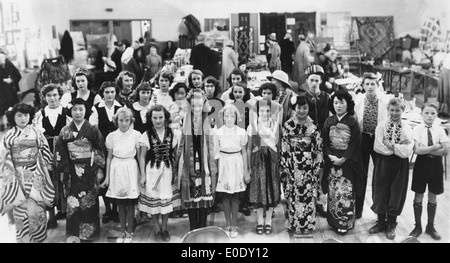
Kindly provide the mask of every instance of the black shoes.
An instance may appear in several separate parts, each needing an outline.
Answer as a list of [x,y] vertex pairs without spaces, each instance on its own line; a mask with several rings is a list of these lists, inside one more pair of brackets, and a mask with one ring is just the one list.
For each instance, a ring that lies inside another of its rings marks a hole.
[[112,219],[111,220],[110,213],[106,212],[105,212],[102,217],[102,223],[105,224],[109,223]]
[[168,231],[166,230],[162,232],[162,241],[167,242],[171,241],[170,240],[170,236]]
[[387,224],[386,237],[387,238],[391,240],[395,239],[395,232],[397,223],[389,223],[391,224]]
[[383,232],[386,230],[386,222],[384,221],[377,221],[377,222],[374,226],[369,229],[369,233],[372,234],[374,234],[378,233]]
[[48,219],[47,225],[47,229],[53,229],[57,227],[57,223],[56,219],[50,219],[49,221]]
[[422,232],[422,228],[421,225],[416,224],[415,228],[412,231],[409,235],[410,236],[417,238],[420,236],[423,231]]
[[60,211],[59,210],[55,216],[56,221],[57,220],[66,219],[66,215],[65,211],[64,213]]
[[434,227],[433,225],[427,225],[426,228],[425,232],[431,236],[434,240],[441,240],[441,237]]

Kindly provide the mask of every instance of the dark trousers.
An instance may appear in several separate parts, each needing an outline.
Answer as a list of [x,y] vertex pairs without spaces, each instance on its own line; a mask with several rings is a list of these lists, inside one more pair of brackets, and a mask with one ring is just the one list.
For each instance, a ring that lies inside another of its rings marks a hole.
[[369,164],[370,162],[370,157],[372,157],[373,164],[375,165],[378,154],[373,150],[375,137],[376,136],[365,133],[362,133],[361,153],[362,157],[364,171],[364,175],[361,184],[356,186],[363,189],[363,191],[356,191],[362,193],[356,196],[355,205],[356,215],[361,215],[363,211],[366,190],[367,184]]

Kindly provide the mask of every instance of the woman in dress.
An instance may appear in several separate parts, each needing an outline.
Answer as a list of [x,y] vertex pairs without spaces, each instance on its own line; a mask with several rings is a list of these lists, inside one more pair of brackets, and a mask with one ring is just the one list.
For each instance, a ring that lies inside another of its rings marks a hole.
[[327,216],[328,224],[334,228],[341,235],[346,234],[349,230],[354,228],[355,218],[355,198],[357,194],[362,189],[355,186],[360,185],[364,177],[361,154],[361,133],[359,124],[357,120],[354,116],[354,102],[351,95],[345,90],[335,92],[331,97],[329,108],[333,115],[328,118],[325,122],[322,134],[323,138],[323,151],[325,164],[323,177],[321,182],[324,193],[328,193]]
[[99,191],[99,183],[103,178],[103,174],[102,169],[105,165],[105,156],[106,148],[104,143],[104,139],[97,127],[91,124],[87,121],[88,117],[87,111],[88,107],[88,103],[81,98],[77,98],[70,103],[70,111],[73,121],[63,128],[59,134],[56,146],[56,152],[57,170],[61,175],[64,186],[64,191],[67,198],[67,209],[66,236],[75,236],[84,241],[96,240],[100,234],[100,224],[98,195]]
[[322,145],[322,139],[321,134],[317,127],[309,116],[309,110],[312,104],[308,97],[304,95],[296,96],[291,102],[291,106],[294,111],[294,116],[287,120],[282,128],[281,159],[281,170],[282,183],[287,204],[288,214],[287,225],[296,237],[303,237],[310,236],[311,231],[315,229],[316,217],[316,203],[318,186],[323,166]]
[[47,226],[46,207],[51,207],[53,202],[55,193],[52,181],[48,171],[52,169],[51,165],[53,156],[50,150],[46,139],[42,132],[31,125],[34,115],[34,108],[23,103],[18,103],[12,109],[6,112],[7,119],[12,128],[5,133],[2,139],[0,149],[0,176],[1,180],[0,187],[0,214],[6,213],[12,209],[14,214],[14,219],[16,231],[16,237],[19,242],[43,242],[47,236]]
[[257,214],[257,220],[256,233],[260,235],[264,233],[268,235],[272,233],[272,216],[274,208],[279,204],[281,196],[279,165],[280,126],[278,122],[272,118],[272,101],[263,99],[256,102],[254,109],[257,118],[248,126],[247,131],[248,136],[247,153],[248,162],[251,169],[251,180],[249,186],[249,201],[256,208]]

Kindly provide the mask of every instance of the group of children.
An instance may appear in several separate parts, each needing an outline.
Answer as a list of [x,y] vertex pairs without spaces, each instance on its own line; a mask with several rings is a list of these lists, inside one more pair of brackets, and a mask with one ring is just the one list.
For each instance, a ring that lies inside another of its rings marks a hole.
[[[272,216],[274,208],[280,203],[282,191],[287,201],[287,227],[297,236],[310,236],[315,227],[317,198],[320,192],[328,193],[327,218],[329,224],[340,234],[345,234],[355,224],[355,201],[359,201],[364,170],[361,157],[361,132],[354,109],[355,104],[351,95],[345,91],[338,91],[326,100],[326,105],[318,106],[321,100],[312,88],[322,82],[323,72],[309,67],[307,83],[313,91],[298,95],[291,91],[287,76],[278,71],[273,72],[270,83],[261,85],[258,98],[247,89],[245,76],[238,70],[231,72],[229,94],[225,101],[218,97],[221,90],[218,80],[210,76],[205,78],[200,70],[192,70],[187,81],[173,84],[174,78],[171,72],[161,71],[154,78],[155,86],[143,81],[133,92],[123,87],[133,85],[136,77],[130,72],[120,73],[116,82],[104,82],[97,95],[91,91],[89,73],[81,69],[76,71],[71,81],[75,92],[63,96],[60,85],[50,84],[41,89],[47,105],[36,114],[21,104],[16,105],[9,113],[14,127],[3,137],[2,156],[16,157],[11,151],[13,138],[21,135],[26,127],[34,127],[39,138],[46,137],[38,149],[49,147],[47,159],[54,155],[53,165],[47,164],[52,179],[45,181],[53,192],[56,207],[67,216],[67,235],[89,240],[97,238],[100,230],[98,196],[102,188],[107,212],[116,209],[110,207],[110,203],[118,207],[118,216],[122,231],[117,242],[132,243],[136,209],[152,216],[156,241],[170,241],[168,226],[169,214],[180,209],[187,210],[191,230],[207,226],[207,212],[221,202],[226,221],[224,228],[232,239],[239,236],[238,213],[243,204],[250,203],[257,210],[255,233],[271,235],[272,231]],[[414,151],[418,156],[413,170],[414,211],[416,226],[410,235],[417,237],[422,233],[421,220],[423,194],[428,184],[428,224],[425,231],[435,239],[441,238],[433,225],[436,212],[436,195],[443,193],[442,156],[447,155],[449,139],[442,127],[434,123],[437,113],[437,107],[429,103],[422,108],[423,123],[412,129],[400,118],[405,106],[396,97],[387,104],[388,119],[377,124],[374,139],[374,149],[379,155],[374,161],[373,202],[372,209],[378,216],[378,223],[368,231],[374,233],[385,231],[388,238],[395,238],[396,217],[401,213],[406,196],[409,170],[409,158]],[[23,219],[16,217],[22,224],[18,230],[18,237],[23,237],[32,230],[23,225]],[[327,107],[331,113],[328,118],[319,117],[322,107]],[[10,209],[26,209],[30,202],[23,202]],[[2,204],[15,200],[2,194]],[[55,222],[53,207],[49,213],[49,222]],[[23,173],[24,169],[13,162],[15,169]],[[29,144],[24,138],[16,142]],[[27,115],[28,119],[20,120],[21,115]],[[44,173],[34,173],[46,179]]]

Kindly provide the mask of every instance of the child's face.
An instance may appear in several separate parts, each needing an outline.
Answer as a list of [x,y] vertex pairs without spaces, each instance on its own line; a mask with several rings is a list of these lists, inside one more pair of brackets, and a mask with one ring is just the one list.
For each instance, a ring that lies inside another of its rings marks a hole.
[[268,100],[272,100],[273,98],[273,94],[271,90],[270,89],[266,89],[262,91],[261,94],[262,98]]
[[212,98],[214,96],[215,88],[214,84],[210,83],[205,83],[204,87],[205,89],[206,96],[209,98]]
[[159,80],[159,86],[162,93],[167,93],[169,91],[170,83],[169,79],[162,77],[160,77]]
[[45,95],[45,99],[48,104],[49,108],[54,109],[58,107],[60,103],[60,96],[58,92],[58,89],[53,89],[53,90],[46,93]]
[[139,91],[139,97],[141,102],[148,103],[150,100],[152,93],[150,90],[143,90]]
[[165,123],[165,119],[164,112],[162,111],[153,111],[152,114],[152,120],[151,118],[152,123],[155,128],[161,128],[163,127]]
[[244,96],[244,88],[239,86],[234,86],[233,91],[233,93],[235,100],[242,100]]
[[303,119],[307,118],[309,111],[309,106],[308,104],[302,105],[301,106],[297,104],[295,108],[295,112],[296,114],[299,119]]
[[400,106],[401,105],[390,105],[388,109],[388,110],[391,120],[396,121],[400,120],[402,115],[403,111]]
[[26,127],[28,124],[30,120],[30,114],[28,113],[16,112],[14,116],[14,120],[17,126],[17,127],[22,129]]
[[117,121],[119,128],[119,130],[122,132],[127,132],[131,124],[131,121],[130,116],[125,115],[127,114],[120,114],[118,117]]
[[232,84],[233,85],[237,83],[242,81],[242,79],[241,75],[232,74],[231,76],[231,80]]
[[79,75],[81,76],[76,76],[75,80],[77,88],[80,90],[87,89],[88,87],[88,83],[87,79],[85,75]]
[[258,114],[259,112],[259,117],[264,121],[268,121],[270,117],[270,107],[267,105],[261,105],[259,108]]
[[230,127],[234,126],[236,121],[236,117],[234,111],[232,110],[225,110],[224,115],[224,121],[226,126],[230,128]]
[[184,88],[180,88],[175,94],[175,100],[183,100],[185,99],[187,94],[186,95],[186,90]]
[[333,106],[335,110],[336,114],[340,116],[346,113],[347,111],[347,103],[345,99],[339,100],[336,96],[333,101]]
[[201,88],[202,80],[202,76],[198,74],[193,73],[191,77],[192,81],[193,84],[195,88]]
[[115,99],[116,95],[116,91],[115,87],[108,87],[106,88],[105,89],[103,95],[104,96],[104,100],[107,102],[113,102]]
[[308,80],[308,84],[311,90],[315,90],[319,89],[319,85],[321,84],[321,76],[316,74],[312,74],[308,77],[307,82]]
[[134,82],[133,78],[126,75],[124,75],[122,79],[122,83],[123,89],[127,91],[131,90],[134,83]]
[[431,107],[425,107],[422,111],[422,117],[425,124],[431,126],[434,122],[436,118],[437,114],[437,110],[435,108]]
[[71,108],[71,112],[73,120],[77,123],[81,123],[84,119],[86,111],[86,109],[85,105],[81,104],[76,104]]

